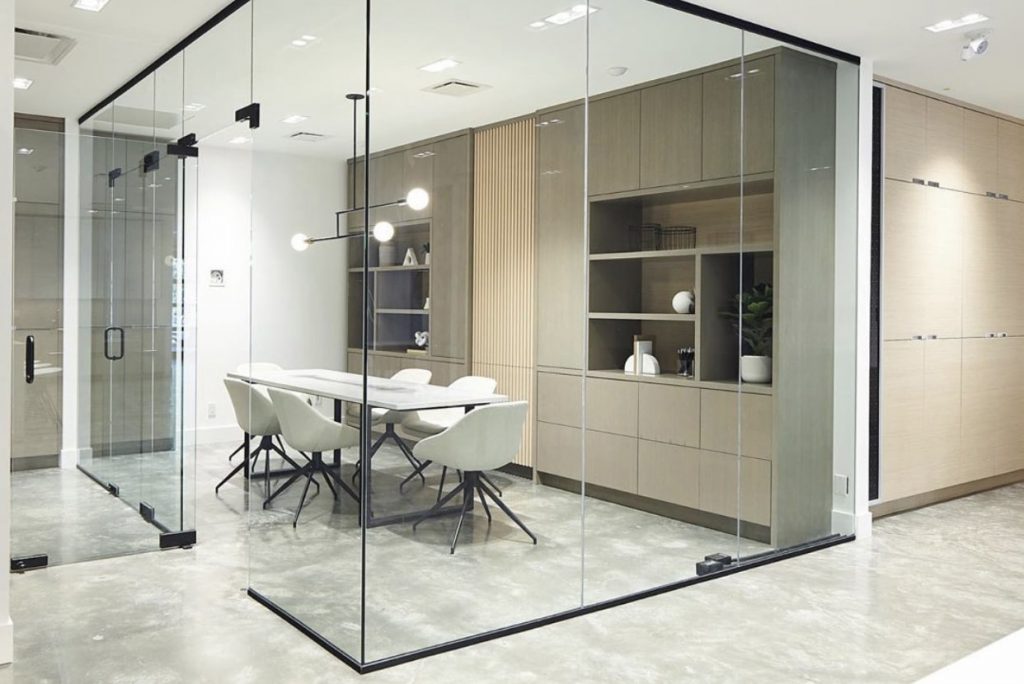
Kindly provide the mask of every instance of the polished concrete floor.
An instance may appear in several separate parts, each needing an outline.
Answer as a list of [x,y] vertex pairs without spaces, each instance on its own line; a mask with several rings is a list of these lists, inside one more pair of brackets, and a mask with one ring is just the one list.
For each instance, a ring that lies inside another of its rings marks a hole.
[[[802,681],[913,682],[1024,625],[1024,550],[1024,486],[1014,486],[879,521],[872,539],[858,541],[606,611],[368,675],[366,680],[388,682],[549,682]],[[318,682],[355,680],[355,676],[342,664],[244,594],[249,577],[245,526],[238,523],[246,498],[239,486],[220,497],[198,497],[201,544],[194,548],[77,564],[16,576],[13,580],[16,664],[0,670],[0,681],[135,682]],[[623,566],[637,569],[656,557],[658,548],[622,558]],[[327,594],[335,588],[329,575],[315,575],[308,587]],[[413,596],[389,609],[399,617],[423,605]],[[430,593],[436,601],[466,588],[449,581]],[[503,534],[484,548],[517,543]],[[432,549],[431,560],[448,556],[442,549]],[[224,468],[218,459],[212,473]]]

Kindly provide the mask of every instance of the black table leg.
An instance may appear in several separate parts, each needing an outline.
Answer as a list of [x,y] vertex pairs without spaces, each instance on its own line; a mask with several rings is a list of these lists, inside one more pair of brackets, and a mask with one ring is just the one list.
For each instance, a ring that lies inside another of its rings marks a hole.
[[244,435],[243,445],[244,445],[243,453],[244,463],[244,478],[249,480],[250,474],[250,446],[251,438],[247,431]]
[[[340,399],[334,399],[334,421],[340,423],[344,420],[342,414],[343,403]],[[333,467],[340,469],[341,457],[341,451],[337,449],[333,453]]]

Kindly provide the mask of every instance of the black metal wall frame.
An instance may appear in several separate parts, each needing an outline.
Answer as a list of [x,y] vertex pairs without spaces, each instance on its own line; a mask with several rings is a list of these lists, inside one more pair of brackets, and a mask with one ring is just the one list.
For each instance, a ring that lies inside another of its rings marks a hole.
[[[655,596],[855,540],[855,535],[833,535],[826,538],[740,561],[718,572],[689,578],[547,616],[374,661],[357,660],[300,620],[250,586],[247,591],[249,596],[275,613],[360,674],[370,673],[416,660],[511,635]],[[682,0],[646,0],[652,3],[785,43],[835,59],[860,66],[860,57],[780,31],[744,20]],[[80,117],[80,125],[100,111],[242,7],[249,4],[251,0],[235,0],[127,82]],[[369,30],[369,10],[372,0],[367,0],[367,30]],[[367,58],[366,77],[368,83],[370,66]],[[365,114],[368,128],[369,110],[368,105]],[[362,557],[365,572],[365,547]],[[368,172],[363,181],[368,184]],[[366,348],[364,343],[364,368]]]
[[[645,0],[647,1],[759,35],[786,43],[859,66],[861,61],[858,56],[842,51],[778,30],[741,19],[682,0]],[[78,123],[82,124],[183,51],[190,45],[241,8],[249,4],[252,0],[234,0],[216,14],[143,69],[123,85],[111,93],[79,117]]]

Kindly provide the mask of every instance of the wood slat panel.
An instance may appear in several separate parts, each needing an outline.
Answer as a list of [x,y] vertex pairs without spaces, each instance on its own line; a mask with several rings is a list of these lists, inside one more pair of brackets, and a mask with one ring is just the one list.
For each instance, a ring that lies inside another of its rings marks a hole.
[[535,125],[531,117],[476,131],[474,141],[474,177],[472,314],[472,374],[496,378],[499,392],[515,400],[526,400],[531,404],[522,447],[514,463],[533,466],[534,384],[535,271],[534,250]]

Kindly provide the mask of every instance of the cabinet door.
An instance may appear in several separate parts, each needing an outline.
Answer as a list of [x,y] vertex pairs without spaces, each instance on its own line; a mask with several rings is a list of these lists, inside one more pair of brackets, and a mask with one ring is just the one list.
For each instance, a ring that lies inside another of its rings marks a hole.
[[632,91],[623,94],[591,101],[589,107],[589,196],[637,189],[639,185],[640,151],[640,92]]
[[637,494],[637,460],[638,440],[634,438],[586,429],[585,473],[587,482],[604,487],[630,493]]
[[738,176],[740,167],[740,114],[742,105],[743,113],[744,171],[749,174],[773,171],[774,165],[774,59],[770,57],[747,62],[745,79],[738,78],[741,68],[737,65],[703,74],[702,167],[704,180]]
[[696,449],[649,441],[641,439],[638,445],[638,476],[637,493],[642,496],[695,509],[699,508],[699,476],[700,452]]
[[924,96],[893,87],[885,87],[885,138],[884,142],[885,158],[884,163],[885,177],[907,181],[917,178],[925,179],[926,174],[925,158],[927,145],[927,134],[925,125],[927,105]]
[[987,192],[997,192],[998,184],[998,120],[994,117],[969,110],[964,110],[964,125],[963,190],[983,195]]
[[581,376],[547,373],[542,372],[537,374],[537,410],[538,420],[550,423],[576,427],[582,425],[582,416],[583,382]]
[[639,436],[644,439],[684,446],[698,447],[700,443],[700,389],[647,383],[639,383]]
[[640,156],[640,186],[645,188],[686,183],[701,179],[702,104],[700,76],[694,76],[642,89],[641,94]]
[[[885,341],[882,348],[881,403],[880,498],[884,501],[896,500],[925,490],[929,485],[927,455],[924,443],[922,426],[926,421],[924,409],[924,343],[919,341]],[[918,484],[917,478],[923,478],[924,484]]]
[[735,454],[722,453],[701,450],[700,455],[700,509],[729,518],[737,518],[766,526],[771,524],[771,462],[743,457],[738,458]]
[[963,246],[963,337],[984,337],[991,333],[1005,332],[1011,335],[1024,335],[1024,310],[1014,293],[1024,291],[1024,238],[1024,204],[978,196],[964,196],[963,203],[971,209],[964,223]]
[[[350,174],[346,191],[351,200],[347,203],[349,208],[360,208],[365,207],[365,163],[360,160],[353,163],[349,162],[348,169]],[[364,227],[364,212],[356,211],[347,215],[347,225],[350,230]]]
[[605,432],[634,437],[638,435],[638,382],[589,378],[586,387],[586,398],[585,425],[589,428]]
[[536,466],[539,471],[579,481],[582,477],[582,429],[539,422],[537,422],[537,441]]
[[[414,188],[421,188],[430,193],[432,201],[434,197],[433,178],[435,152],[432,145],[426,145],[407,150],[402,153],[403,161],[403,187],[399,196],[404,198],[409,191]],[[417,211],[407,207],[402,207],[400,211],[400,220],[405,221],[418,221],[430,219],[435,202],[431,201],[425,209]]]
[[537,128],[536,226],[537,302],[537,365],[557,368],[580,369],[583,357],[584,295],[583,261],[586,248],[584,241],[584,138],[583,107],[572,108],[540,116],[541,121],[558,121]]
[[964,339],[963,344],[963,396],[962,437],[965,460],[966,480],[974,480],[1024,468],[1024,442],[1020,416],[1021,407],[1024,403],[1024,384],[1020,367],[1021,359],[1024,355],[1024,337],[1009,337],[989,339]]
[[1024,126],[999,119],[998,126],[998,185],[997,192],[1005,194],[1012,200],[1024,202]]
[[[369,185],[370,193],[368,200],[370,206],[393,202],[403,197],[404,152],[394,152],[371,157],[369,165],[370,181]],[[385,220],[395,223],[402,219],[401,207],[387,207],[370,210],[370,224]]]
[[934,335],[945,338],[960,337],[962,328],[962,249],[963,219],[969,209],[966,194],[888,179],[885,184],[883,277],[883,333],[885,339],[908,339],[920,335]]
[[430,290],[431,304],[431,355],[442,358],[465,359],[467,351],[470,297],[471,221],[471,142],[467,134],[436,143],[433,148],[435,154],[432,158],[432,198]]
[[736,391],[701,390],[700,425],[700,445],[702,449],[725,453],[736,454],[738,447],[737,425],[742,428],[742,455],[763,459],[772,459],[773,429],[772,396],[744,393],[740,402],[741,414],[737,412]]
[[926,129],[927,141],[925,178],[930,181],[938,181],[943,188],[964,189],[966,184],[964,170],[964,109],[955,105],[930,98],[926,98]]

